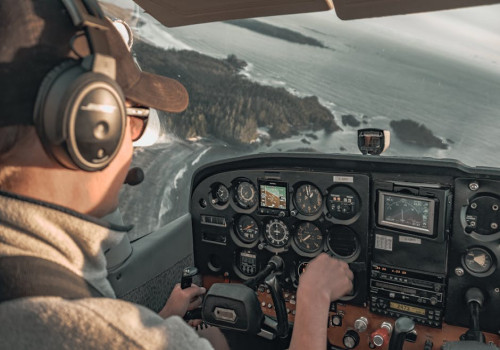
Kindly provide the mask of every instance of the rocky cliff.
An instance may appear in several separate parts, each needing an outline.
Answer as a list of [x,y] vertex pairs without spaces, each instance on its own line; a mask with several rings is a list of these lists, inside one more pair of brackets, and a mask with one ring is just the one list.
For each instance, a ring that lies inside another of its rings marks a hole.
[[251,81],[241,74],[241,70],[246,66],[245,62],[232,55],[224,59],[218,59],[204,55],[194,51],[184,51],[166,50],[141,42],[136,42],[133,49],[139,63],[144,70],[174,78],[183,83],[190,95],[190,103],[188,109],[180,114],[167,114],[166,121],[168,130],[183,138],[213,136],[232,144],[249,144],[258,138],[258,128],[262,127],[267,129],[272,140],[289,137],[303,130],[318,130],[323,129],[328,132],[340,130],[331,112],[321,104],[315,96],[301,98],[293,95],[284,89],[266,86]]

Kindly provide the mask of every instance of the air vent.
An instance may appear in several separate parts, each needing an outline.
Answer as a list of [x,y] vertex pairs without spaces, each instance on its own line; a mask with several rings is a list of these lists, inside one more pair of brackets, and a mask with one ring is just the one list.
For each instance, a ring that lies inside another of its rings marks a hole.
[[355,232],[349,228],[345,226],[334,226],[330,231],[328,238],[328,246],[331,251],[337,256],[343,258],[348,258],[354,256],[358,252],[359,246],[359,242],[357,236]]

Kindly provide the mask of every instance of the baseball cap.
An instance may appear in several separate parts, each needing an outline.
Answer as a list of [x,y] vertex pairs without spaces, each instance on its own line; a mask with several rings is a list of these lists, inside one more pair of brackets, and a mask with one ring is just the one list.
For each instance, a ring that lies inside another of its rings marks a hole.
[[[33,124],[33,112],[39,86],[48,72],[61,63],[69,58],[77,59],[88,55],[90,51],[85,36],[78,36],[78,30],[74,25],[62,1],[50,0],[0,0],[0,110],[0,127],[21,124],[28,125]],[[126,97],[139,104],[168,112],[179,113],[187,108],[189,98],[185,87],[176,80],[142,71],[136,63],[121,35],[110,20],[105,22],[108,29],[105,33],[109,46],[109,54],[116,59],[116,81],[121,87]]]

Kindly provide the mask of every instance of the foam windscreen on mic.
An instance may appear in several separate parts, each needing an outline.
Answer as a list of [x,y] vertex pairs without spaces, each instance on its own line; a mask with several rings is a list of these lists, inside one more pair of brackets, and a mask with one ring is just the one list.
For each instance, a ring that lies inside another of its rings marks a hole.
[[143,182],[144,178],[145,178],[144,173],[142,169],[138,167],[135,167],[130,169],[128,173],[124,182],[124,184],[129,184],[127,185],[133,186],[137,185]]

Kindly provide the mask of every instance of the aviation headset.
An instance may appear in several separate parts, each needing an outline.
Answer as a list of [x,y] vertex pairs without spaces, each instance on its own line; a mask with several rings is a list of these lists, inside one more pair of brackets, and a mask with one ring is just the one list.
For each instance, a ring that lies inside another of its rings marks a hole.
[[90,54],[80,60],[68,59],[50,71],[45,77],[39,89],[34,111],[34,121],[39,136],[45,149],[62,165],[72,169],[81,169],[87,171],[95,171],[103,169],[111,162],[118,152],[125,136],[126,123],[125,100],[122,90],[115,80],[116,74],[116,61],[109,53],[109,47],[104,31],[109,30],[103,12],[95,0],[62,0],[76,28],[84,31],[88,43]]

